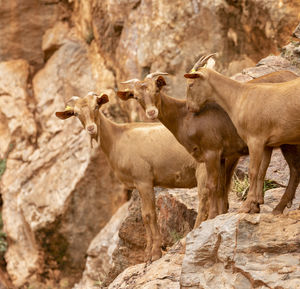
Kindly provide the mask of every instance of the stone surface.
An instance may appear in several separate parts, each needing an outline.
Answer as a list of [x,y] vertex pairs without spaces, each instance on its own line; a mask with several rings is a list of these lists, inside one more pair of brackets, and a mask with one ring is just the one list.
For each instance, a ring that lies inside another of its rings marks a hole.
[[[132,78],[143,78],[147,73],[159,70],[168,72],[169,93],[180,98],[184,98],[185,92],[185,83],[182,79],[182,75],[191,68],[196,59],[204,53],[218,52],[218,70],[227,74],[227,68],[230,63],[240,61],[245,63],[237,68],[231,67],[231,73],[246,67],[271,53],[278,54],[279,48],[286,43],[299,21],[298,16],[300,9],[300,3],[296,0],[283,3],[279,0],[262,1],[258,0],[244,1],[228,1],[222,0],[206,1],[172,1],[172,5],[167,1],[145,1],[127,0],[123,1],[105,0],[99,0],[94,2],[92,10],[92,24],[94,37],[100,52],[116,75],[117,82]],[[129,112],[127,117],[132,120],[144,116],[142,112],[136,113],[129,113],[140,109],[133,101],[122,104]]]
[[79,283],[74,286],[74,289],[82,289],[91,288],[99,286],[107,277],[111,269],[114,265],[113,262],[112,255],[119,243],[119,230],[122,223],[127,217],[128,211],[129,201],[121,207],[117,211],[106,225],[91,242],[87,251],[87,257],[85,269],[82,277]]
[[299,266],[300,246],[299,242],[300,234],[300,211],[295,211],[283,216],[274,216],[270,214],[259,214],[254,215],[244,214],[228,214],[219,216],[214,219],[202,223],[200,227],[188,234],[186,241],[186,251],[182,266],[181,281],[181,288],[214,288],[218,289],[235,288],[263,288],[263,286],[270,288],[299,288]]
[[[197,189],[186,190],[182,189],[172,190],[156,189],[157,220],[162,239],[162,245],[164,248],[168,248],[192,230],[197,215],[196,210],[198,205],[197,200]],[[111,269],[106,280],[103,281],[103,284],[108,285],[117,275],[130,266],[144,262],[144,252],[146,244],[145,231],[142,221],[139,196],[136,191],[133,195],[133,201],[129,207],[129,214],[120,227],[119,235],[120,239],[117,247],[112,256],[114,265]]]
[[184,240],[180,240],[160,259],[156,261],[149,265],[141,264],[130,267],[123,272],[109,285],[108,289],[151,289],[158,288],[179,289],[180,287],[179,281],[182,261],[184,256]]
[[[3,199],[3,214],[4,228],[8,238],[9,247],[5,257],[7,262],[7,270],[14,284],[19,287],[30,280],[44,281],[49,278],[58,281],[65,277],[70,277],[69,286],[79,278],[84,266],[84,256],[90,242],[124,201],[126,197],[119,182],[115,178],[106,161],[104,154],[96,149],[91,149],[89,137],[78,122],[67,121],[64,123],[54,116],[54,112],[64,108],[66,100],[74,94],[82,95],[97,88],[97,82],[103,81],[103,74],[99,77],[95,76],[93,67],[89,59],[90,50],[82,41],[74,39],[66,39],[66,41],[49,59],[46,66],[36,74],[33,80],[33,99],[28,83],[28,65],[25,61],[13,62],[13,64],[2,63],[3,72],[0,101],[9,101],[1,115],[5,117],[5,130],[10,137],[6,143],[1,142],[2,156],[8,151],[6,170],[1,181],[1,191]],[[31,106],[34,113],[28,111]],[[10,78],[10,85],[5,85]],[[11,148],[10,143],[16,144]]]
[[26,60],[37,69],[41,67],[44,63],[43,52],[41,48],[42,38],[45,31],[56,23],[56,21],[69,19],[70,15],[68,4],[64,1],[42,0],[43,1],[29,0],[18,0],[14,1],[1,1],[0,14],[0,36],[1,40],[0,47],[0,61],[3,61],[22,58]]

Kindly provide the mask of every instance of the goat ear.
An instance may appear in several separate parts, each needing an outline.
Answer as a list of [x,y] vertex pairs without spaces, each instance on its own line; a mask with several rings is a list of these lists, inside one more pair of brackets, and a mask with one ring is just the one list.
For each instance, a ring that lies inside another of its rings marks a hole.
[[163,76],[159,76],[156,80],[156,84],[159,89],[161,89],[164,85],[165,87],[166,83],[165,80]]
[[199,78],[206,79],[207,75],[207,74],[201,71],[195,71],[197,72],[188,73],[184,74],[185,79],[186,78],[190,78],[192,79]]
[[97,97],[97,104],[100,106],[108,102],[109,100],[108,95],[106,94],[101,94],[101,95]]
[[66,110],[61,112],[57,112],[55,113],[56,117],[60,118],[60,119],[64,120],[72,116],[74,116],[74,109],[72,108],[67,108]]
[[130,91],[117,91],[117,95],[121,100],[125,101],[129,99],[134,97],[133,93]]
[[192,79],[196,78],[200,78],[200,76],[198,74],[194,73],[188,73],[184,74],[184,77],[187,78]]

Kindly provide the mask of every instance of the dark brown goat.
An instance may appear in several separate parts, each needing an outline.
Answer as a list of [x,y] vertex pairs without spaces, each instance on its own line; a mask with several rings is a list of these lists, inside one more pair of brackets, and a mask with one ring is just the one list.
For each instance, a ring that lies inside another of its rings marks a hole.
[[[179,100],[165,94],[161,89],[166,84],[164,78],[157,75],[165,73],[154,73],[146,77],[144,81],[135,80],[126,82],[132,85],[130,90],[123,91],[119,91],[118,95],[121,99],[126,100],[130,98],[134,98],[139,102],[146,112],[147,117],[151,119],[158,118],[174,135],[177,139],[194,157],[199,162],[205,162],[207,170],[207,176],[206,187],[210,196],[209,218],[212,218],[219,214],[227,212],[228,206],[228,193],[233,172],[237,162],[240,156],[248,154],[248,149],[246,145],[239,136],[234,126],[226,112],[216,103],[207,103],[198,113],[190,112],[186,107],[186,100]],[[274,210],[274,213],[281,213],[288,203],[293,199],[299,180],[299,173],[300,163],[294,160],[295,154],[300,157],[300,147],[295,146],[283,145],[281,149],[289,165],[291,172],[289,184],[287,189],[280,202]],[[294,73],[283,71],[278,73],[273,73],[254,80],[251,82],[279,82],[290,80],[297,77]],[[198,225],[203,220],[197,220]]]

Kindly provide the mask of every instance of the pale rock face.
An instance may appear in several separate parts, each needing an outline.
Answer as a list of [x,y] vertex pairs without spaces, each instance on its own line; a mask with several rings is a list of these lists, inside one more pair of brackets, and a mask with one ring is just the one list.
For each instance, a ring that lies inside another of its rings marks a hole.
[[69,17],[68,6],[66,3],[54,1],[17,0],[15,1],[1,1],[0,16],[1,16],[0,25],[0,36],[1,40],[0,47],[0,60],[3,61],[14,59],[25,59],[37,69],[41,67],[44,64],[43,53],[41,49],[42,37],[45,31],[61,19],[67,18]]
[[[5,121],[1,128],[8,136],[7,142],[1,142],[1,154],[5,155],[12,140],[15,145],[9,151],[6,170],[1,181],[1,189],[3,200],[3,212],[4,228],[9,241],[9,247],[5,257],[7,262],[7,270],[14,284],[19,286],[45,272],[52,276],[54,271],[61,270],[59,279],[67,275],[71,277],[70,283],[74,282],[83,268],[84,256],[90,242],[125,200],[125,196],[120,183],[116,179],[108,165],[104,154],[97,149],[91,149],[89,137],[77,119],[69,119],[64,122],[55,117],[54,112],[65,108],[65,100],[74,94],[81,96],[97,88],[92,66],[89,60],[89,48],[78,39],[66,39],[65,43],[53,54],[45,67],[36,74],[33,80],[33,88],[35,99],[31,99],[27,91],[27,81],[30,68],[25,60],[8,63],[1,63],[1,80],[0,85],[2,93],[0,100],[3,104],[1,108],[1,115]],[[32,100],[35,114],[28,110]],[[109,75],[108,83],[112,79]]]
[[[185,98],[185,83],[182,79],[183,74],[191,69],[192,65],[202,54],[214,52],[218,52],[218,68],[221,72],[229,74],[237,72],[271,53],[278,54],[278,49],[288,41],[290,34],[298,23],[298,13],[300,5],[297,0],[282,4],[282,0],[261,1],[257,0],[247,1],[226,1],[222,0],[206,1],[182,1],[178,0],[170,2],[165,0],[161,1],[123,1],[99,0],[93,2],[92,23],[95,40],[102,54],[116,73],[118,82],[133,78],[144,78],[147,73],[155,71],[165,71],[171,74],[167,77],[168,85],[168,92],[174,96],[180,98]],[[129,119],[145,118],[135,102],[127,102],[122,104],[128,111],[139,110],[138,114],[134,113],[128,114]],[[240,65],[234,64],[227,70],[228,65],[232,62],[240,62]]]
[[184,255],[184,251],[185,243],[184,239],[179,241],[160,259],[154,262],[147,266],[146,264],[141,264],[130,267],[123,271],[108,287],[108,289],[149,289],[160,288],[177,289],[181,288],[179,282],[180,278],[181,266]]
[[110,269],[114,266],[113,261],[112,254],[116,249],[120,240],[119,235],[119,230],[122,223],[128,216],[128,211],[129,201],[122,206],[117,211],[106,225],[91,242],[87,251],[87,255],[88,255],[84,272],[82,278],[79,283],[74,286],[74,289],[78,289],[93,288],[94,285],[106,279]]
[[218,289],[241,288],[260,288],[264,285],[268,288],[299,288],[299,248],[300,229],[299,224],[300,211],[294,211],[285,216],[274,216],[270,214],[249,215],[247,214],[228,214],[216,217],[214,220],[210,220],[202,223],[200,227],[188,234],[186,241],[186,251],[182,266],[181,281],[181,288],[214,288]]

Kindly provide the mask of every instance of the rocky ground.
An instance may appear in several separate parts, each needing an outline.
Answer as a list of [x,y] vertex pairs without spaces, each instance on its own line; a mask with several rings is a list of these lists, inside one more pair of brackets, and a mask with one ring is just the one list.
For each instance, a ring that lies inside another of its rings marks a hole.
[[[67,100],[73,95],[81,96],[92,90],[99,91],[106,90],[110,96],[110,104],[106,110],[106,115],[119,122],[145,119],[143,113],[134,102],[119,103],[113,92],[122,80],[135,77],[143,78],[147,73],[158,70],[168,72],[168,92],[178,97],[184,97],[185,85],[182,76],[199,56],[208,52],[218,52],[217,69],[228,75],[236,74],[238,80],[245,81],[276,70],[286,69],[299,73],[299,27],[295,30],[299,20],[300,4],[298,0],[287,1],[275,0],[230,1],[226,0],[202,1],[182,1],[108,0],[27,0],[3,1],[0,8],[0,190],[3,201],[2,211],[3,229],[6,235],[7,249],[0,277],[0,288],[62,289],[103,287],[116,288],[179,288],[179,282],[184,286],[197,286],[182,282],[198,280],[189,270],[197,270],[184,259],[185,237],[192,229],[197,207],[197,195],[195,190],[157,190],[157,212],[164,243],[165,256],[149,266],[135,264],[142,262],[145,242],[137,192],[127,204],[127,195],[109,167],[102,152],[90,147],[89,140],[78,122],[62,122],[54,117],[54,112],[63,108]],[[253,240],[254,247],[246,252],[241,241],[232,243],[239,251],[232,255],[228,250],[228,260],[221,259],[213,263],[205,263],[210,257],[202,261],[209,271],[200,286],[211,288],[209,284],[221,284],[227,280],[240,280],[240,285],[273,288],[276,277],[283,280],[278,286],[289,289],[297,273],[292,262],[283,268],[278,260],[293,260],[294,252],[299,252],[299,245],[293,243],[299,234],[297,226],[292,237],[293,220],[300,220],[296,212],[274,218],[267,215],[251,217],[229,214],[208,222],[187,236],[186,249],[191,254],[196,239],[202,235],[201,230],[210,230],[206,247],[210,252],[215,238],[222,238],[216,253],[224,255],[222,242],[224,234],[218,227],[225,223],[230,223],[229,238],[248,222],[254,235],[262,241]],[[278,272],[267,280],[241,265],[246,253],[254,255],[264,251],[260,260],[266,262],[265,272]],[[275,152],[267,176],[283,185],[287,184],[288,169],[279,152]],[[286,251],[278,250],[278,254],[266,259],[285,240],[279,238],[277,246],[260,234],[270,222],[270,230],[275,222],[282,224],[275,233],[286,239]],[[282,188],[267,194],[266,209],[275,204],[282,193]],[[225,271],[223,280],[211,278],[213,270]],[[235,212],[240,203],[232,195],[231,200],[231,212]],[[247,164],[247,158],[238,167],[244,172]],[[299,205],[299,192],[292,208]],[[287,231],[285,236],[280,230],[285,227]],[[264,248],[263,239],[269,244]],[[282,50],[283,58],[277,56]]]

